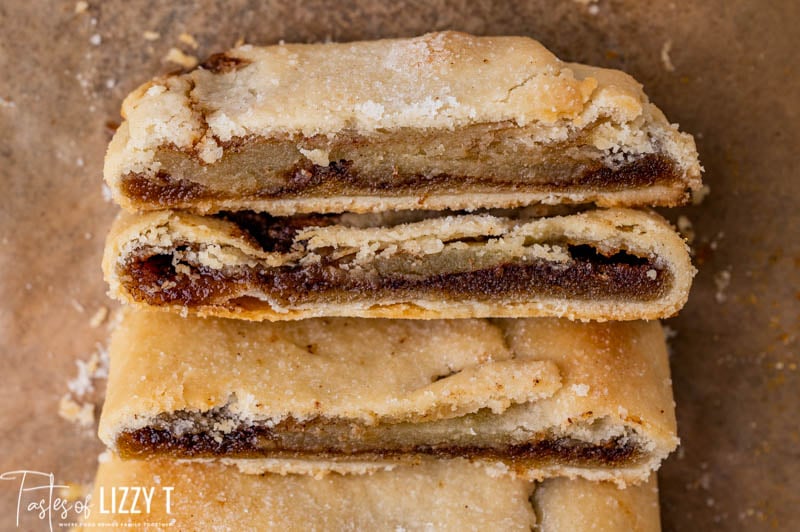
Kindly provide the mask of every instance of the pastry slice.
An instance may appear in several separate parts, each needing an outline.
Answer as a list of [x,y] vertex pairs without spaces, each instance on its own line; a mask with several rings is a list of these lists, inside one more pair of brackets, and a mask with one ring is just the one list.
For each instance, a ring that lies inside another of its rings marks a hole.
[[387,210],[504,208],[536,203],[596,203],[602,206],[677,205],[687,200],[689,191],[701,187],[699,159],[693,138],[672,125],[644,93],[640,84],[622,72],[562,62],[536,41],[523,37],[480,37],[444,31],[415,38],[334,44],[298,44],[258,47],[246,45],[215,56],[192,72],[155,79],[136,89],[122,104],[123,121],[107,150],[104,175],[115,199],[128,210],[185,209],[205,214],[226,210],[250,210],[280,215],[315,212],[374,212]]
[[[654,477],[646,484],[621,490],[612,485],[576,480],[550,480],[538,483],[504,477],[490,477],[468,463],[434,464],[418,467],[402,467],[368,476],[331,475],[321,479],[304,476],[250,475],[238,472],[235,467],[214,463],[191,463],[162,460],[144,461],[124,461],[113,458],[99,466],[88,516],[79,530],[94,530],[112,525],[159,530],[314,530],[324,531],[361,530],[454,530],[511,530],[551,532],[590,530],[609,532],[656,532],[660,530],[657,486]],[[150,498],[139,496],[133,503],[134,493],[141,488]],[[112,508],[119,510],[137,510],[141,513],[111,512]],[[120,499],[123,492],[129,494],[120,507]]]
[[440,213],[406,224],[377,215],[308,215],[280,218],[249,212],[203,217],[167,210],[136,215],[123,213],[113,227],[105,250],[104,269],[113,296],[126,303],[198,314],[258,320],[288,320],[319,316],[412,318],[527,317],[549,316],[604,320],[656,319],[673,315],[685,304],[694,272],[685,243],[660,216],[624,209],[616,209],[532,219],[484,214],[446,216]]
[[400,320],[329,318],[276,323],[193,317],[130,309],[111,338],[109,387],[98,430],[102,441],[123,458],[210,458],[247,459],[248,471],[315,474],[328,471],[362,473],[396,464],[467,458],[494,471],[532,479],[563,476],[624,482],[643,482],[677,444],[673,401],[664,336],[658,322],[582,323],[556,319],[460,320]]

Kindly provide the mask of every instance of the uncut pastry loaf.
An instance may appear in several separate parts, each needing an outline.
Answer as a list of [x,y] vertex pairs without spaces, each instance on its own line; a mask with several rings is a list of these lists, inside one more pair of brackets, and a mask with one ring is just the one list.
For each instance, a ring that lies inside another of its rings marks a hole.
[[[368,476],[331,475],[322,479],[293,475],[249,475],[219,463],[191,463],[160,460],[130,461],[112,459],[99,466],[88,516],[79,530],[94,530],[114,523],[157,530],[306,530],[329,531],[356,530],[511,530],[553,532],[588,530],[608,532],[657,532],[660,528],[657,484],[654,478],[646,484],[621,490],[609,484],[560,479],[536,483],[505,477],[490,477],[468,463],[434,464],[417,467],[399,467],[391,472],[381,472]],[[152,493],[146,513],[144,498],[133,508],[129,498],[125,509],[137,509],[139,513],[121,514],[99,511],[101,503],[108,510],[114,490],[131,490],[131,486],[141,487]]]
[[692,136],[680,132],[644,94],[640,84],[622,72],[562,62],[533,39],[522,37],[479,37],[445,31],[414,38],[349,43],[295,44],[261,47],[246,45],[216,56],[189,73],[158,78],[139,87],[122,104],[123,121],[109,147],[103,173],[116,201],[128,210],[176,208],[210,214],[222,210],[251,210],[279,215],[314,212],[372,212],[406,209],[468,209],[517,206],[535,203],[596,203],[602,206],[679,205],[701,184],[698,157]]
[[102,441],[124,458],[156,457],[245,459],[249,470],[287,473],[364,472],[397,464],[468,459],[495,471],[531,479],[563,476],[620,482],[643,482],[677,444],[673,399],[664,336],[658,322],[581,323],[556,319],[456,320],[400,320],[325,318],[276,323],[193,317],[129,309],[111,339],[108,391],[98,430]]
[[660,216],[622,208],[540,218],[527,218],[508,215],[426,213],[416,221],[397,221],[398,214],[306,216],[274,218],[264,214],[238,213],[203,217],[172,211],[122,215],[115,224],[105,246],[104,271],[114,297],[134,305],[217,316],[257,320],[287,320],[323,316],[414,318],[518,317],[552,316],[604,320],[657,319],[675,314],[685,304],[694,272],[685,243]]

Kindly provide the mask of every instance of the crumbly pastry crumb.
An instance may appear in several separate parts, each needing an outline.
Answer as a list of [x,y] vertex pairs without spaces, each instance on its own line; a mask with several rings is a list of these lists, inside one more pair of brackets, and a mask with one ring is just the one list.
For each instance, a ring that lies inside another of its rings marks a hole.
[[96,349],[87,360],[76,360],[76,364],[78,369],[78,375],[67,383],[68,388],[72,394],[79,398],[93,391],[93,380],[106,378],[108,374],[108,353],[105,347],[99,344]]
[[731,278],[731,267],[717,272],[714,276],[714,283],[716,287],[715,300],[720,304],[727,301],[727,296],[726,292],[730,284]]
[[89,324],[90,328],[96,328],[104,323],[108,316],[108,308],[104,306],[100,306],[95,312],[90,319]]
[[691,221],[688,217],[684,215],[680,215],[677,220],[677,225],[678,229],[681,234],[686,240],[690,244],[694,242],[696,235]]
[[84,428],[91,428],[95,423],[95,411],[103,401],[102,390],[97,391],[96,384],[100,381],[107,379],[109,367],[109,359],[107,350],[102,344],[97,344],[96,348],[86,360],[76,359],[77,375],[66,383],[68,391],[61,397],[58,407],[58,414],[61,418],[76,424]]
[[670,53],[672,49],[673,43],[671,39],[665,41],[661,49],[660,55],[662,64],[665,70],[669,72],[675,72],[675,67],[671,60]]
[[173,47],[168,52],[164,58],[164,60],[181,66],[186,69],[191,69],[198,65],[199,60],[195,56],[187,54],[180,50]]
[[95,406],[92,402],[80,403],[76,402],[70,394],[64,394],[59,401],[58,413],[61,418],[72,423],[75,423],[82,427],[87,428],[95,424]]
[[179,35],[178,40],[183,43],[189,46],[193,49],[197,49],[199,45],[195,38],[190,34],[184,32]]

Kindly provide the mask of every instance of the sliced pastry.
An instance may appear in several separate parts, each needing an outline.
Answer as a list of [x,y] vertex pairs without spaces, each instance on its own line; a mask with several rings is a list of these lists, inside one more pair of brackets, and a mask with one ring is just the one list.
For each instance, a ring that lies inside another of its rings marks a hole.
[[102,441],[124,458],[209,458],[246,459],[250,472],[315,473],[330,471],[360,473],[393,465],[465,458],[494,471],[532,479],[561,476],[624,482],[643,482],[677,444],[673,401],[664,335],[658,322],[577,322],[555,319],[449,320],[402,320],[325,318],[276,323],[193,317],[130,309],[111,338],[108,391],[98,430]]
[[[656,532],[660,531],[657,484],[654,478],[643,485],[620,490],[612,485],[576,480],[550,480],[538,483],[504,477],[491,477],[466,462],[398,468],[368,476],[331,475],[321,479],[294,475],[248,475],[218,463],[191,463],[162,460],[144,461],[124,461],[113,458],[99,466],[88,515],[79,530],[94,530],[111,526],[142,527],[152,530],[307,530],[330,531],[355,530],[454,530],[509,530],[553,532],[592,530],[603,532]],[[134,500],[135,490],[141,490],[145,493]],[[129,496],[120,504],[122,492]]]
[[160,211],[134,215],[123,213],[112,228],[105,251],[104,270],[113,296],[126,303],[199,314],[257,320],[288,320],[319,316],[414,318],[515,317],[551,316],[603,320],[656,319],[673,315],[685,304],[694,272],[686,245],[661,216],[632,210],[612,209],[541,218],[524,218],[486,214],[460,215],[433,214],[413,222],[397,223],[396,215],[302,215],[280,218],[249,212],[203,217],[174,211]]
[[677,205],[687,200],[689,191],[701,187],[699,159],[692,136],[679,131],[645,95],[640,84],[622,72],[562,62],[535,40],[523,37],[480,37],[444,31],[415,38],[348,43],[298,44],[258,47],[246,45],[212,57],[192,72],[158,78],[139,87],[122,103],[123,120],[108,149],[103,175],[117,201],[128,210],[185,209],[207,214],[224,210],[250,210],[280,215],[314,212],[367,212],[414,209],[465,209],[511,207],[537,203],[596,203],[602,206]]

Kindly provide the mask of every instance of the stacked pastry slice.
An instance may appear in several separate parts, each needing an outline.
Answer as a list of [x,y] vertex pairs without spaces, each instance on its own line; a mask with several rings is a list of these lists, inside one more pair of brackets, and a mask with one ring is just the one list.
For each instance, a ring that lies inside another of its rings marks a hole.
[[338,215],[277,218],[249,212],[204,217],[171,211],[121,216],[112,229],[103,265],[114,295],[131,304],[179,311],[186,308],[199,314],[259,320],[281,320],[323,316],[347,316],[407,318],[519,317],[556,316],[583,319],[653,319],[674,314],[687,300],[693,271],[684,241],[659,216],[628,209],[592,210],[572,215],[534,218],[476,214],[451,215],[425,213],[420,221],[395,224],[385,215]]
[[254,459],[249,466],[282,472],[297,468],[322,471],[328,468],[343,471],[387,467],[393,464],[465,459],[496,470],[510,469],[518,476],[535,479],[559,475],[624,482],[645,480],[677,444],[672,394],[662,331],[657,322],[579,323],[555,319],[457,320],[404,320],[325,318],[276,323],[256,323],[233,320],[188,318],[151,311],[129,311],[112,338],[113,365],[99,434],[105,443],[124,458],[145,458],[156,455],[186,458]]
[[[98,486],[159,477],[173,483],[182,508],[173,515],[180,528],[293,528],[300,519],[313,528],[461,528],[658,529],[654,471],[678,443],[663,331],[655,320],[672,315],[684,305],[694,273],[685,244],[662,217],[633,207],[680,204],[701,181],[693,139],[670,124],[630,77],[618,72],[561,62],[532,39],[511,37],[481,38],[446,31],[413,39],[337,44],[239,47],[188,73],[154,80],[137,89],[123,104],[125,120],[108,149],[105,178],[124,209],[109,235],[103,266],[113,296],[130,305],[111,341],[111,373],[99,436],[118,457],[100,467]],[[628,507],[624,517],[598,510],[605,502]],[[210,501],[223,490],[223,511]]]
[[84,529],[88,531],[125,522],[148,525],[151,529],[178,530],[293,530],[509,530],[553,532],[589,530],[655,532],[660,531],[658,497],[655,480],[623,490],[610,485],[582,480],[551,479],[541,482],[531,482],[504,476],[489,477],[468,464],[433,464],[355,476],[332,475],[319,479],[304,475],[246,474],[229,465],[203,462],[192,463],[160,460],[124,461],[115,459],[99,466],[92,500],[109,502],[108,486],[155,486],[149,512],[131,516],[124,522],[110,514],[92,513]]
[[319,45],[243,46],[212,58],[192,73],[153,80],[136,90],[123,102],[123,122],[109,148],[104,175],[116,198],[125,208],[147,210],[178,208],[203,213],[250,210],[280,215],[321,212],[368,212],[415,209],[467,209],[520,206],[535,203],[596,203],[603,206],[676,205],[686,199],[688,191],[700,186],[700,169],[693,139],[670,124],[631,77],[621,72],[561,62],[539,43],[522,37],[479,38],[445,31],[414,39]]

